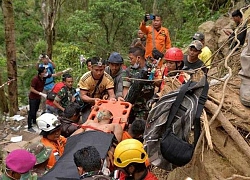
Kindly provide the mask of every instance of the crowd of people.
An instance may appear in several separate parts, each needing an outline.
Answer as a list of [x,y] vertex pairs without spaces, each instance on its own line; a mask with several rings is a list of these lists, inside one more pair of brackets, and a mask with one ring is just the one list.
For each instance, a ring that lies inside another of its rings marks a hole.
[[[150,161],[143,147],[143,134],[145,129],[148,114],[150,109],[148,103],[156,94],[164,89],[164,78],[170,76],[174,76],[181,84],[185,83],[188,78],[184,72],[187,70],[195,70],[200,69],[206,74],[211,67],[212,53],[205,43],[205,38],[204,34],[200,32],[196,32],[190,41],[187,54],[183,54],[182,49],[175,47],[171,47],[171,41],[168,29],[162,26],[162,19],[160,15],[152,15],[146,14],[140,25],[138,32],[138,37],[131,44],[128,51],[128,56],[130,60],[130,65],[125,68],[123,57],[117,52],[113,52],[107,60],[107,64],[101,57],[91,57],[86,60],[86,65],[88,70],[80,79],[76,87],[73,87],[74,79],[70,74],[70,68],[58,73],[54,73],[55,64],[44,54],[40,56],[37,65],[37,75],[31,80],[31,84],[29,98],[28,131],[35,132],[33,128],[34,124],[40,129],[41,141],[34,144],[30,144],[25,150],[16,150],[8,154],[6,158],[6,169],[2,179],[27,179],[27,177],[40,177],[51,169],[56,164],[58,159],[63,155],[65,146],[67,142],[67,138],[88,131],[98,130],[107,133],[113,133],[116,139],[116,145],[111,152],[111,163],[112,175],[121,180],[130,179],[139,180],[137,179],[153,180],[158,178],[150,171]],[[103,174],[102,170],[103,162],[93,140],[93,146],[84,147],[75,152],[73,158],[79,174],[80,179],[98,176]],[[113,102],[120,101],[126,101],[131,103],[132,107],[127,121],[127,125],[124,130],[119,124],[112,123],[113,118],[112,109],[99,110],[96,116],[96,121],[87,119],[94,105],[102,99],[106,99]],[[39,107],[41,101],[42,105],[43,114],[37,118],[36,115]],[[54,77],[62,75],[62,81],[54,84]],[[145,25],[149,21],[153,22],[149,26]],[[54,97],[48,98],[52,92]]]

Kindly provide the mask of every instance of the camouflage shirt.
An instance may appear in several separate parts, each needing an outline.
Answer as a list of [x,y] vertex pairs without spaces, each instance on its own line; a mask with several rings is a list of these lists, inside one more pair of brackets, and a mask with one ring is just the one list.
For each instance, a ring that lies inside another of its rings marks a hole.
[[76,92],[75,88],[73,88],[69,89],[68,87],[64,86],[64,88],[63,86],[59,92],[58,92],[56,97],[55,98],[56,101],[60,103],[60,105],[64,108],[66,108],[70,101],[71,103],[72,99],[73,96]]
[[[144,82],[143,81],[144,85],[141,91],[138,95],[134,104],[133,103],[132,111],[135,117],[135,119],[142,119],[146,120],[147,118],[148,111],[146,107],[146,103],[153,95],[154,91],[154,87],[152,83],[153,82]],[[123,86],[128,87],[130,87],[134,82],[134,80],[126,79],[129,78],[133,78],[137,77],[140,72],[141,74],[141,70],[146,71],[148,71],[148,69],[146,65],[144,68],[140,69],[135,69],[130,67],[123,71]],[[132,91],[132,89],[129,89],[129,91]]]

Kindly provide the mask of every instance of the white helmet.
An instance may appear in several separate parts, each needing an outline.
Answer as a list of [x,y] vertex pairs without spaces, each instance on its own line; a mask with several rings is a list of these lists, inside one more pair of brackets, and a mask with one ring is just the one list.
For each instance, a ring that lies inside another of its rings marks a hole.
[[39,117],[38,117],[36,121],[37,121],[38,128],[42,130],[47,132],[52,130],[59,126],[60,124],[61,126],[61,124],[57,117],[54,115],[50,113],[45,113],[43,114]]

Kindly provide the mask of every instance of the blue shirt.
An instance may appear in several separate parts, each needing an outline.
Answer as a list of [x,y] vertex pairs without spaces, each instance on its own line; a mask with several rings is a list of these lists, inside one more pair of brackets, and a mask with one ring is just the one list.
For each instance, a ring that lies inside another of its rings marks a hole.
[[[54,77],[51,76],[50,78],[47,78],[45,83],[44,90],[48,90],[47,91],[52,89],[54,85]],[[46,64],[48,65],[43,64],[39,64],[39,67],[45,67],[48,73],[48,74],[52,74],[54,73],[53,69],[54,71],[53,65],[50,63]]]

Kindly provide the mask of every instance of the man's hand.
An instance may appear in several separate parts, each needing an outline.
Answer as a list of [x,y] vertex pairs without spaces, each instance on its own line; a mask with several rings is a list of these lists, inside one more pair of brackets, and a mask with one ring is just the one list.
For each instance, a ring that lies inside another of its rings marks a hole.
[[116,98],[111,98],[108,100],[113,101],[117,101]]
[[39,95],[40,95],[46,99],[47,98],[47,94],[40,92],[39,91]]

